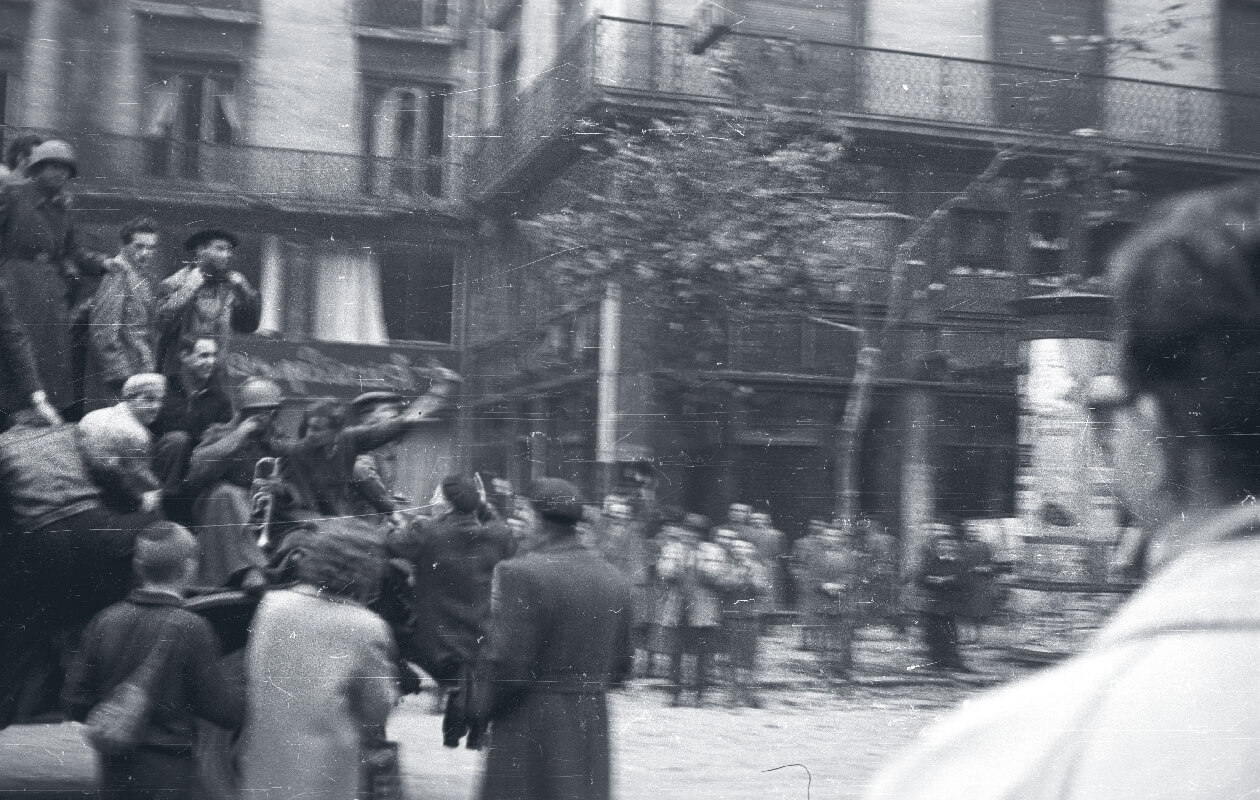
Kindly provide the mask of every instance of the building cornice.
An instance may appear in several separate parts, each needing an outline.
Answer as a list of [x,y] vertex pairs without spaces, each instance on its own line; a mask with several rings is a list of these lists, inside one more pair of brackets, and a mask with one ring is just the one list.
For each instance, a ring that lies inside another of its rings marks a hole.
[[256,12],[225,9],[205,8],[178,3],[161,2],[157,0],[132,0],[133,13],[155,16],[186,19],[204,20],[237,25],[256,26],[261,23],[261,16]]

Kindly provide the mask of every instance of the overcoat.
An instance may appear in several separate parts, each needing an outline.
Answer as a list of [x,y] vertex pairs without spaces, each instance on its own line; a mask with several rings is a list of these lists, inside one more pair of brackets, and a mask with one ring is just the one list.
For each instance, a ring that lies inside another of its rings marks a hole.
[[[0,190],[0,279],[5,282],[18,319],[26,328],[45,391],[54,406],[64,408],[73,403],[73,371],[71,357],[71,335],[69,311],[75,288],[73,277],[80,255],[66,195],[46,197],[35,183],[24,181],[3,186]],[[25,399],[13,397],[9,387],[0,386],[0,405],[9,410],[25,406]],[[98,259],[88,271],[103,270],[103,259]]]
[[404,644],[404,654],[438,681],[452,681],[460,677],[460,668],[471,665],[485,635],[490,610],[492,577],[496,566],[514,552],[514,546],[510,530],[497,520],[482,524],[472,513],[451,512],[445,517],[432,521],[423,520],[401,529],[391,530],[387,538],[387,549],[391,556],[405,559],[412,564],[414,579],[414,632],[410,642]]
[[700,542],[693,545],[682,542],[671,542],[665,545],[657,565],[657,574],[665,583],[665,590],[657,612],[657,622],[663,627],[696,627],[715,628],[721,624],[724,583],[727,566],[724,550],[721,546],[708,542]]
[[633,657],[631,645],[631,584],[618,570],[574,539],[551,541],[526,555],[502,562],[495,570],[490,631],[475,695],[483,704],[478,714],[491,721],[490,743],[481,793],[482,800],[604,800],[610,796],[610,753],[606,691],[629,676]]
[[397,695],[394,650],[391,634],[382,618],[355,602],[317,595],[312,587],[269,592],[262,600],[254,620],[246,656],[247,708],[239,755],[242,772],[243,799],[351,800],[361,796],[361,754],[364,743],[385,723]]

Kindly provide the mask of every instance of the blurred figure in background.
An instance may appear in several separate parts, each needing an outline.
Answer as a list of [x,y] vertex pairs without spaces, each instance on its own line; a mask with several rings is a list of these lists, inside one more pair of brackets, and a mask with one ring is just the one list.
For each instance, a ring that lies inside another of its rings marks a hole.
[[670,662],[671,706],[683,705],[684,676],[683,657],[690,654],[694,660],[694,680],[691,684],[695,706],[702,706],[712,672],[714,655],[722,649],[720,640],[726,559],[722,547],[706,539],[710,528],[708,520],[700,515],[687,514],[680,525],[674,527],[657,563],[657,573],[664,584],[664,593],[657,610],[659,624],[666,639]]
[[726,540],[728,568],[724,577],[723,641],[727,658],[731,705],[740,704],[755,708],[761,708],[758,673],[762,618],[772,587],[769,570],[755,545],[740,538],[731,537]]
[[767,578],[771,581],[765,601],[770,610],[784,609],[786,602],[785,586],[789,570],[788,557],[788,540],[785,533],[775,528],[770,514],[762,512],[752,512],[747,516],[748,522],[743,531],[739,533],[739,538],[753,544],[757,549],[761,562],[767,566]]
[[963,661],[959,648],[958,618],[966,611],[969,583],[969,571],[957,530],[950,522],[933,523],[925,540],[914,578],[914,590],[911,594],[912,608],[918,615],[918,622],[927,658],[927,668],[937,670],[971,671]]

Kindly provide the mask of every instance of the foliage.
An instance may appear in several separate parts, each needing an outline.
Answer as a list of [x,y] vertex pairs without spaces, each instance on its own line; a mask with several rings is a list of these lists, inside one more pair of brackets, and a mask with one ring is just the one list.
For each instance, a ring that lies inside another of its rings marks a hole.
[[1137,62],[1152,64],[1163,70],[1174,70],[1177,61],[1194,61],[1200,57],[1199,48],[1191,42],[1167,42],[1169,38],[1186,28],[1186,2],[1177,2],[1162,7],[1145,20],[1123,26],[1110,35],[1055,34],[1048,37],[1055,48],[1066,53],[1102,52],[1114,63]]
[[521,223],[529,238],[548,253],[564,253],[550,262],[550,276],[557,291],[575,296],[616,279],[634,307],[657,317],[668,329],[703,339],[719,339],[728,319],[820,307],[851,297],[857,269],[875,259],[870,221],[852,218],[855,212],[871,210],[870,204],[838,199],[830,189],[846,167],[849,146],[844,131],[823,121],[801,126],[766,114],[703,107],[682,120],[652,122],[647,127],[621,124],[583,148],[596,169],[570,170],[589,182],[570,181],[563,194],[570,200],[564,208]]

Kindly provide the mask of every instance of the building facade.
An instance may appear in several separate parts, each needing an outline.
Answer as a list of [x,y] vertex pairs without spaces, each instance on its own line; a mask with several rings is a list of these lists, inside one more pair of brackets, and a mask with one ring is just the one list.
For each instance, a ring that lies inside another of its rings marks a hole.
[[[293,398],[345,396],[384,386],[419,392],[427,385],[431,357],[453,366],[457,325],[454,289],[457,254],[474,228],[460,192],[463,158],[456,133],[476,111],[462,92],[474,80],[466,69],[469,20],[458,2],[439,0],[207,0],[172,2],[141,0],[3,0],[0,4],[0,116],[5,140],[27,129],[70,140],[78,150],[80,176],[74,187],[80,225],[92,246],[112,252],[119,224],[140,214],[155,217],[166,232],[154,282],[180,267],[184,235],[206,224],[226,227],[241,234],[236,266],[263,293],[264,309],[260,335],[242,338],[229,366],[234,379],[258,373],[279,379]],[[411,484],[425,492],[453,459],[453,424],[416,436],[403,460]]]
[[[677,114],[696,103],[738,103],[713,75],[722,58],[739,64],[747,94],[790,113],[843,120],[858,152],[835,192],[922,220],[947,198],[959,198],[917,259],[912,312],[893,332],[862,451],[860,506],[898,530],[911,530],[941,511],[969,517],[1011,517],[1021,510],[1020,465],[1031,458],[1020,391],[1039,326],[1054,318],[1064,339],[1098,337],[1093,321],[1047,316],[1019,301],[1034,296],[1097,292],[1108,254],[1149,205],[1169,193],[1236,179],[1260,168],[1260,81],[1254,42],[1260,33],[1260,6],[1248,0],[1192,0],[1161,16],[1140,0],[1076,0],[1051,7],[1036,0],[970,0],[927,4],[903,0],[756,0],[708,5],[678,0],[505,0],[489,4],[475,26],[485,86],[478,105],[482,130],[469,171],[468,200],[478,208],[479,233],[461,269],[470,286],[463,333],[470,462],[520,481],[544,473],[572,476],[594,491],[607,490],[625,469],[650,462],[662,501],[713,514],[735,499],[758,503],[795,535],[808,519],[832,514],[837,427],[856,367],[855,340],[842,327],[812,322],[777,322],[731,329],[706,376],[737,388],[725,401],[700,400],[676,388],[639,350],[662,332],[628,310],[627,299],[597,286],[584,299],[549,295],[544,274],[553,255],[532,250],[516,222],[573,201],[566,188],[599,168],[579,146],[602,123]],[[1015,146],[1027,153],[982,186],[970,186],[999,150]],[[827,313],[836,323],[852,323],[855,310],[839,303]],[[908,222],[889,231],[889,249],[916,227]],[[892,253],[870,264],[873,281],[887,271]],[[714,43],[698,55],[691,50],[707,33]]]

